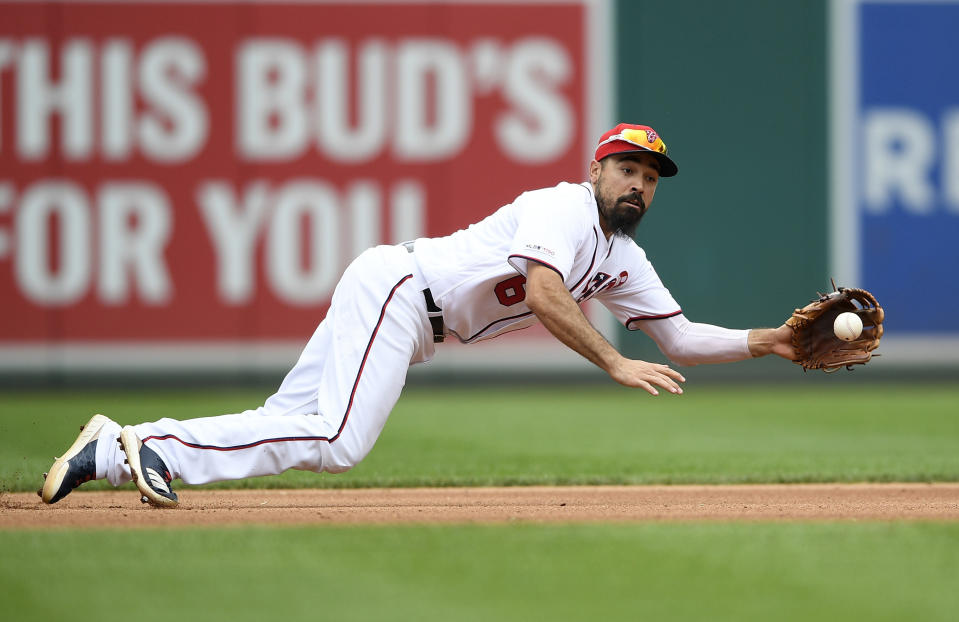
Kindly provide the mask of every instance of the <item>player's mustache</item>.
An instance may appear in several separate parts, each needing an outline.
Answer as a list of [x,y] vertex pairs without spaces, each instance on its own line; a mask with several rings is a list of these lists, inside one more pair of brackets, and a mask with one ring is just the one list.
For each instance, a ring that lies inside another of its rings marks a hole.
[[624,203],[629,202],[640,206],[640,212],[641,214],[645,213],[647,207],[644,200],[642,196],[637,193],[633,193],[621,196],[618,200],[618,203]]

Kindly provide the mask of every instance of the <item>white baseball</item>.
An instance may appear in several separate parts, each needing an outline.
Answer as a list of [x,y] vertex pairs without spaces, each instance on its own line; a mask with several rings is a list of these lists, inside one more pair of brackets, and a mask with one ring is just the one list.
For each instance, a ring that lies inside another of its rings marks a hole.
[[834,325],[834,333],[840,339],[846,341],[852,341],[856,339],[861,335],[863,327],[862,321],[857,314],[850,312],[845,312],[840,314],[835,318]]

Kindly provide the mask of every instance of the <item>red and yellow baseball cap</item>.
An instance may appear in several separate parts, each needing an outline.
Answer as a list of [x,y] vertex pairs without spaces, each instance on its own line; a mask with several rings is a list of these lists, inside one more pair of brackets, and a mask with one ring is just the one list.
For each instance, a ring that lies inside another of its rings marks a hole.
[[597,162],[608,156],[615,154],[642,152],[651,152],[659,161],[661,166],[660,177],[670,177],[678,174],[678,167],[675,163],[667,154],[667,147],[657,132],[648,126],[622,123],[600,136],[594,158]]

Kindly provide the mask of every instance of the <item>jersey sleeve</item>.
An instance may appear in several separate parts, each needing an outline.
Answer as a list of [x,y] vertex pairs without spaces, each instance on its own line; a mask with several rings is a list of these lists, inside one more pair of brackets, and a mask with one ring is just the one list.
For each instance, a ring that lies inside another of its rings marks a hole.
[[669,318],[682,314],[681,308],[664,285],[642,249],[629,239],[621,248],[613,264],[622,268],[613,286],[600,293],[596,298],[629,330],[637,330],[639,321]]
[[514,203],[517,210],[517,228],[510,247],[508,261],[522,275],[527,276],[529,261],[535,261],[557,271],[566,282],[573,267],[577,247],[582,243],[584,232],[591,232],[592,228],[586,217],[587,213],[582,206],[586,190],[579,186],[569,186],[524,193]]

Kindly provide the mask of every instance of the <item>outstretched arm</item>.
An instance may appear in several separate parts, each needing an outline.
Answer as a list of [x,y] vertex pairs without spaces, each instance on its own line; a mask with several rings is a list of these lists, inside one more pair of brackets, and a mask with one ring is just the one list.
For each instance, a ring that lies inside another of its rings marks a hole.
[[785,324],[775,329],[735,330],[709,324],[690,322],[683,314],[667,318],[637,322],[635,326],[652,337],[663,353],[673,361],[681,365],[695,365],[705,363],[720,363],[731,362],[774,354],[792,361],[795,355],[792,345],[792,329]]
[[605,371],[617,382],[626,386],[641,388],[653,395],[658,395],[657,386],[673,393],[683,393],[678,383],[686,380],[681,374],[667,366],[624,357],[592,327],[565,286],[559,274],[549,267],[530,261],[528,265],[526,304],[550,332],[563,343]]

